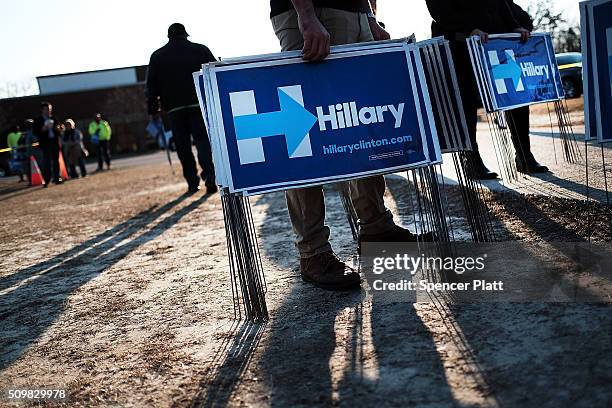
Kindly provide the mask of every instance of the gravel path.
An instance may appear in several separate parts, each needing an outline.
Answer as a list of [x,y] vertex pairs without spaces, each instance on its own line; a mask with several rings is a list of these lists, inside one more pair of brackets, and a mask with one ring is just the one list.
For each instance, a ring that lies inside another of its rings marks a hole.
[[[267,297],[272,320],[263,325],[251,325],[233,320],[222,215],[218,195],[181,197],[184,186],[178,175],[173,177],[162,160],[122,168],[46,189],[17,190],[0,196],[0,389],[46,387],[65,388],[70,396],[63,406],[145,407],[158,406],[308,406],[312,405],[453,407],[498,406],[543,407],[612,407],[612,311],[609,298],[596,303],[502,303],[458,304],[434,298],[425,302],[399,302],[375,295],[366,281],[359,293],[330,293],[307,286],[300,279],[283,194],[272,194],[252,199],[269,289]],[[565,239],[610,241],[603,205],[586,207],[575,197],[559,195],[553,201],[541,193],[523,198],[511,192],[491,194],[490,202],[502,239],[531,244]],[[354,257],[355,249],[338,196],[332,188],[325,188],[334,249],[344,258]],[[400,178],[390,177],[387,199],[398,220],[403,220],[405,189]],[[565,168],[580,188],[580,168]],[[586,229],[584,215],[590,211],[597,225]],[[594,185],[601,190],[601,177],[594,176]]]

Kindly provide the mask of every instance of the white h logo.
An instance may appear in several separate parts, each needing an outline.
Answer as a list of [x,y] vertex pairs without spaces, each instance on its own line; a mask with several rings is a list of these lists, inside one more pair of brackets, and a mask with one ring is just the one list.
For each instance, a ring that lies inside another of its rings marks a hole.
[[[242,165],[247,164],[265,162],[265,156],[263,146],[262,137],[271,136],[275,134],[271,134],[260,137],[241,138],[237,134],[237,140],[240,162]],[[233,118],[258,115],[255,99],[254,91],[249,91],[234,92],[229,94]],[[307,157],[312,156],[312,151],[309,133],[301,133],[300,138],[301,142],[294,147],[289,155],[290,158]],[[297,103],[304,108],[302,89],[300,85],[294,85],[277,88],[280,96],[281,92],[287,100],[289,97],[293,104]],[[308,115],[311,115],[304,109],[303,111]]]
[[504,50],[507,57],[507,62],[504,64],[500,64],[497,51],[489,51],[488,53],[490,62],[493,69],[493,78],[499,95],[508,93],[506,85],[506,79],[512,79],[515,86],[516,91],[520,92],[525,90],[521,76],[521,68],[516,61],[515,55],[513,50]]

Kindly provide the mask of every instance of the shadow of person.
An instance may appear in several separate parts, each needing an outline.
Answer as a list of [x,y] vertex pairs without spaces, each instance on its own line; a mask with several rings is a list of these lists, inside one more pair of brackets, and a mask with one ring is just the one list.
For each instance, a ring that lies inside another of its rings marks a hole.
[[[352,319],[348,329],[351,333],[350,339],[344,346],[347,351],[349,363],[342,374],[342,379],[338,387],[338,400],[361,406],[419,406],[454,407],[460,405],[453,395],[431,331],[417,310],[415,293],[407,292],[380,292],[373,290],[373,275],[365,273],[363,286],[369,291],[365,300],[353,310]],[[397,209],[396,223],[414,228],[413,205],[409,202],[411,198],[410,187],[406,179],[396,177],[387,177],[387,190]],[[368,260],[362,259],[362,267],[365,267]]]
[[386,302],[375,294],[370,298],[371,304],[367,302],[355,309],[355,317],[352,327],[352,338],[343,346],[349,350],[349,360],[338,387],[338,400],[350,405],[363,406],[420,406],[453,407],[460,406],[453,396],[432,334],[417,311],[415,305],[409,301],[403,302]]
[[4,188],[0,189],[0,202],[11,199],[11,198],[23,195],[37,190],[38,188],[34,187],[30,187],[25,183],[20,183],[22,184],[10,185]]
[[73,265],[80,260],[85,260],[90,258],[90,254],[99,253],[100,244],[104,244],[104,248],[108,248],[116,241],[117,237],[127,237],[132,235],[139,230],[143,228],[185,200],[184,195],[158,208],[154,206],[137,214],[129,219],[74,247],[51,258],[7,276],[0,278],[0,292],[6,289],[16,285],[30,277],[38,275],[47,271],[51,271],[65,263],[67,261],[71,261]]
[[[267,326],[264,347],[258,360],[258,367],[262,372],[261,377],[270,393],[268,403],[272,406],[296,406],[329,405],[339,402],[359,406],[385,402],[386,405],[408,403],[417,395],[424,400],[453,405],[454,401],[444,376],[444,371],[430,333],[410,303],[386,303],[367,297],[364,291],[352,292],[329,292],[304,284],[297,277],[296,258],[286,256],[295,252],[290,237],[291,229],[282,193],[262,196],[256,205],[266,205],[266,213],[259,232],[261,252],[281,270],[292,270],[289,276],[270,282],[271,291],[283,290],[287,292],[279,306],[271,311],[272,317]],[[354,246],[339,197],[326,187],[327,220],[332,229],[332,243],[343,255],[354,250]],[[429,387],[435,386],[437,396],[428,399]]]
[[[531,176],[542,181],[572,192],[598,201],[605,204],[611,195],[611,192],[604,189],[597,188],[592,185],[587,186],[587,185],[566,179],[562,179],[556,176],[552,173],[545,173],[541,174],[532,174]],[[534,189],[538,189],[536,185],[529,186]],[[546,193],[546,190],[542,191]]]
[[[561,138],[561,134],[557,132],[545,131],[534,131],[532,128],[530,131],[530,135],[541,136],[539,137],[560,139]],[[577,140],[584,140],[586,134],[582,133],[575,132],[574,134]]]
[[51,259],[20,271],[3,279],[0,286],[0,320],[2,324],[0,331],[0,371],[11,364],[54,323],[64,310],[67,298],[76,290],[124,258],[137,248],[158,237],[207,200],[209,196],[203,196],[164,218],[156,224],[151,225],[183,201],[186,197],[181,197],[157,209],[151,208],[81,244]]
[[[332,398],[332,376],[330,372],[330,360],[337,345],[335,326],[337,317],[342,310],[356,307],[363,300],[361,292],[329,292],[304,284],[295,274],[297,257],[286,255],[294,251],[290,237],[292,229],[288,219],[283,192],[260,196],[254,206],[264,205],[266,209],[264,220],[260,224],[258,234],[261,252],[271,263],[267,267],[278,268],[281,276],[268,274],[268,297],[282,296],[281,304],[272,310],[270,320],[264,324],[255,324],[247,322],[237,322],[229,332],[219,334],[231,339],[223,342],[218,348],[213,362],[203,379],[197,392],[191,402],[191,406],[200,407],[225,406],[230,400],[231,395],[240,385],[250,359],[257,353],[257,374],[269,392],[268,404],[272,406],[295,406],[330,405]],[[264,350],[256,350],[259,345],[260,338],[265,338]]]
[[283,303],[275,312],[274,318],[270,323],[268,341],[259,363],[263,373],[263,378],[271,392],[270,406],[296,406],[331,405],[333,401],[334,387],[333,361],[336,352],[342,352],[343,347],[351,347],[347,344],[339,343],[337,327],[345,309],[353,309],[359,306],[363,300],[362,292],[342,292],[332,293],[311,287],[298,282]]

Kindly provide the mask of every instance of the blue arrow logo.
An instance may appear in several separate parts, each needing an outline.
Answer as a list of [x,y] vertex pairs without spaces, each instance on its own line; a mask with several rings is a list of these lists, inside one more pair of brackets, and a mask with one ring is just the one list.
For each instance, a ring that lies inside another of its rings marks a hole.
[[516,60],[506,53],[507,57],[507,63],[493,66],[492,71],[494,79],[512,79],[515,89],[518,89],[522,78],[522,70],[520,66],[516,61]]
[[289,156],[293,155],[317,120],[317,118],[296,101],[279,88],[278,93],[280,107],[280,111],[265,113],[237,116],[233,117],[237,140],[254,139],[259,139],[272,136],[285,135],[286,142]]

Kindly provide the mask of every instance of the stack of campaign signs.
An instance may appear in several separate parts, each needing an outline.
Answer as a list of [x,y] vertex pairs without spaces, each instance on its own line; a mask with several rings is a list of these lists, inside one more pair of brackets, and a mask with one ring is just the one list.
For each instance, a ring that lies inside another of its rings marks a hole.
[[443,153],[448,153],[471,150],[471,145],[466,122],[454,64],[450,49],[449,42],[442,37],[438,37],[430,40],[422,41],[415,44],[419,49],[420,59],[425,73],[427,85],[430,93],[429,97],[432,104],[432,108],[436,122],[441,149]]
[[[419,205],[420,211],[430,211],[429,216],[420,218],[435,225],[436,237],[449,241],[439,188],[433,185],[439,182],[433,166],[442,163],[442,152],[458,152],[471,148],[448,42],[440,38],[421,43],[408,39],[335,46],[323,62],[305,62],[299,51],[230,59],[204,65],[201,71],[194,73],[194,82],[211,143],[217,183],[221,188],[235,311],[243,310],[248,320],[266,320],[268,314],[265,302],[265,282],[248,197],[253,195],[408,170],[412,171],[416,188],[429,188],[427,196],[430,202]],[[416,172],[422,181],[417,183]]]
[[226,60],[204,65],[201,71],[194,73],[195,85],[211,142],[218,184],[230,193],[239,193],[246,196],[430,166],[442,162],[441,153],[469,149],[469,140],[448,44],[442,38],[415,45],[412,39],[334,46],[329,57],[322,63],[304,62],[299,52],[288,52]]
[[592,0],[580,2],[583,64],[583,75],[585,118],[585,131],[587,140],[596,138],[600,143],[612,141],[612,94],[612,0]]
[[565,97],[564,91],[556,61],[552,40],[549,33],[533,33],[527,42],[521,41],[519,34],[502,34],[489,36],[489,40],[485,45],[481,42],[479,37],[471,37],[467,41],[471,59],[480,94],[484,106],[488,113],[511,110],[519,107],[546,102],[558,101]]

